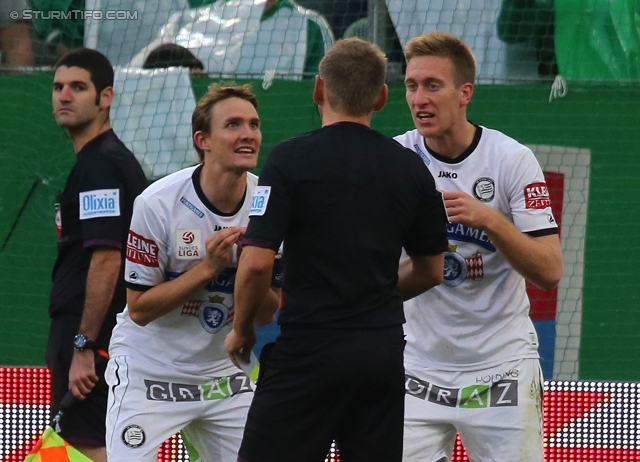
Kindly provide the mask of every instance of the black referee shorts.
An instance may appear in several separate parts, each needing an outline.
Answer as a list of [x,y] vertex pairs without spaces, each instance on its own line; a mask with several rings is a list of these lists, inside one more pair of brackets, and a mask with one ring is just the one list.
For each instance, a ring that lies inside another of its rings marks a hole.
[[[64,412],[63,418],[59,422],[59,434],[72,445],[77,444],[89,445],[98,447],[105,446],[105,440],[106,428],[105,424],[108,393],[108,387],[104,379],[104,374],[106,367],[107,360],[96,361],[96,373],[100,380],[83,401],[78,401]],[[61,401],[69,389],[68,377],[73,353],[73,339],[77,333],[81,317],[72,315],[58,315],[51,320],[46,359],[52,380],[52,403],[51,407],[52,417],[58,411]]]
[[284,327],[272,348],[265,347],[261,360],[261,374],[249,413],[238,460],[246,462],[324,462],[334,438],[343,462],[400,462],[402,458],[404,403],[404,375],[403,360],[404,338],[402,326],[390,328],[363,330],[347,330]]

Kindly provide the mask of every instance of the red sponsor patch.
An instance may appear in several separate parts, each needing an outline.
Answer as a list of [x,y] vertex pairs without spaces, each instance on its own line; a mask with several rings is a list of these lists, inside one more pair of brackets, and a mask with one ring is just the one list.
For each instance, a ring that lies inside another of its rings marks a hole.
[[127,240],[126,259],[132,262],[150,267],[158,267],[158,245],[152,240],[139,235],[132,231],[129,231]]
[[534,183],[525,186],[524,191],[525,205],[527,209],[544,209],[551,206],[551,202],[548,188],[546,183],[542,182]]

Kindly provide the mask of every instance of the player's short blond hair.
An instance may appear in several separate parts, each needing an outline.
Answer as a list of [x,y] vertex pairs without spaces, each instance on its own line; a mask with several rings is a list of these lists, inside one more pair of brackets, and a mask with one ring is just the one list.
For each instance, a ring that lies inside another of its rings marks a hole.
[[356,117],[367,115],[373,112],[378,101],[386,79],[386,57],[383,51],[376,45],[354,37],[338,41],[326,54],[321,61],[319,67],[319,74],[324,82],[327,102],[334,111]]
[[[258,110],[258,101],[249,84],[237,85],[231,82],[212,83],[203,97],[198,102],[192,116],[192,137],[198,130],[210,135],[212,119],[212,109],[218,103],[224,100],[235,97],[248,101]],[[194,146],[198,154],[199,162],[203,162],[204,156],[204,152],[196,145],[194,140]]]
[[413,57],[428,56],[449,57],[453,65],[456,84],[459,86],[466,83],[474,83],[476,72],[476,62],[472,51],[463,41],[447,33],[438,31],[434,31],[415,37],[408,41],[405,50],[405,57],[407,64]]

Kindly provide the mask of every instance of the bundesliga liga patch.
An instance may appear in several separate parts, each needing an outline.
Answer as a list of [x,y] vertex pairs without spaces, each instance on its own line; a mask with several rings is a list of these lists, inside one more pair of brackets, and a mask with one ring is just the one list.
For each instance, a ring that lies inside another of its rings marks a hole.
[[200,259],[205,253],[202,247],[201,234],[201,229],[180,229],[176,231],[176,258],[181,259]]

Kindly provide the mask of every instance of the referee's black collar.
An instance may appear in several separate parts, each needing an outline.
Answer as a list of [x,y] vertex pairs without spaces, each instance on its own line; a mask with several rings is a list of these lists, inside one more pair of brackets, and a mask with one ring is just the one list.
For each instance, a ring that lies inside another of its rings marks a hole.
[[423,144],[427,151],[437,160],[443,163],[451,164],[455,164],[459,163],[463,161],[467,158],[474,152],[478,145],[481,138],[482,132],[482,127],[477,125],[473,124],[476,129],[472,142],[466,150],[459,156],[454,159],[451,159],[440,154],[436,152],[429,148],[424,137],[422,137]]
[[95,145],[110,137],[116,136],[113,130],[111,128],[99,134],[87,142],[81,149],[77,154],[79,155],[84,152],[91,149]]

